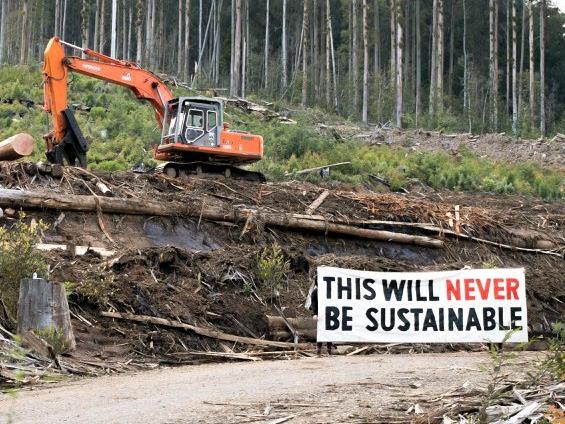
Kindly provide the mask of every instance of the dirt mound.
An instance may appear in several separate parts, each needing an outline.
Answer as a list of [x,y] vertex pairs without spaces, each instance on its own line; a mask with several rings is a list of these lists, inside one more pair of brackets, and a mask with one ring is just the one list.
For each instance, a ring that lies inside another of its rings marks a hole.
[[[46,243],[104,248],[112,255],[103,257],[92,251],[78,257],[57,249],[46,253],[54,280],[67,282],[72,291],[70,298],[79,349],[74,355],[81,357],[119,358],[124,363],[157,362],[174,363],[202,361],[189,355],[179,356],[179,352],[199,350],[229,352],[244,350],[245,346],[229,343],[183,331],[101,317],[99,312],[107,310],[163,318],[245,337],[268,338],[266,315],[278,315],[281,308],[286,317],[309,316],[304,302],[319,264],[359,269],[389,271],[459,269],[463,267],[526,267],[529,316],[531,333],[547,332],[551,323],[562,318],[565,313],[565,262],[563,258],[565,239],[563,202],[546,202],[518,196],[497,196],[443,192],[428,195],[376,194],[364,189],[355,191],[343,185],[328,184],[320,186],[299,182],[277,183],[258,183],[194,177],[174,180],[162,175],[144,175],[125,172],[98,173],[72,168],[65,169],[61,180],[46,175],[29,175],[21,163],[0,168],[0,183],[5,188],[18,188],[37,193],[54,193],[103,197],[96,187],[98,182],[106,183],[115,198],[139,200],[178,207],[178,212],[165,216],[155,216],[54,210],[50,207],[27,209],[28,219],[42,219],[51,226],[44,236]],[[284,220],[268,223],[261,218],[269,214],[359,229],[382,230],[442,240],[442,248],[436,248],[382,241],[316,229],[290,228]],[[274,289],[263,281],[257,265],[261,252],[275,243],[280,247],[289,267],[284,283]],[[309,215],[305,211],[326,189],[329,196]],[[223,210],[225,219],[206,220],[206,211]],[[231,218],[244,212],[248,218],[239,221]],[[11,219],[5,210],[4,225],[9,224]]]

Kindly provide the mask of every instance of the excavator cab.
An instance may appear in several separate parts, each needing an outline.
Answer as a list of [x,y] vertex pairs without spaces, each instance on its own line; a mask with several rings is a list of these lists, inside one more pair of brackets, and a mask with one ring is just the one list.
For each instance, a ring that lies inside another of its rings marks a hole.
[[154,159],[169,162],[158,167],[173,177],[185,173],[192,173],[219,174],[260,181],[264,181],[264,176],[256,172],[241,169],[234,166],[256,162],[263,157],[263,140],[261,136],[251,134],[245,131],[230,130],[227,124],[223,122],[224,107],[222,101],[217,99],[204,97],[179,97],[168,101],[165,106],[161,144],[155,148]]
[[218,147],[219,143],[220,134],[223,124],[222,120],[223,112],[223,106],[221,102],[214,99],[181,97],[181,98],[171,100],[166,108],[162,136],[162,145],[175,144],[209,147]]

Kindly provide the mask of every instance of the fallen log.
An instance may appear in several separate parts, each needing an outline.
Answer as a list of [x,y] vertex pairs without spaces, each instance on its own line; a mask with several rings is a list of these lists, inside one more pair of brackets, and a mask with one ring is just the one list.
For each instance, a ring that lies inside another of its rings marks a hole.
[[216,357],[230,359],[242,360],[251,361],[259,361],[262,359],[244,354],[233,353],[211,352],[207,352],[190,351],[186,352],[176,352],[169,355],[176,356],[182,356],[186,355],[193,356]]
[[101,316],[112,318],[151,324],[187,330],[206,337],[222,340],[246,344],[261,346],[268,346],[288,349],[296,347],[299,348],[308,348],[309,344],[298,344],[272,341],[239,336],[221,332],[217,330],[200,327],[180,322],[157,317],[124,313],[112,312],[101,312]]
[[0,161],[13,161],[32,154],[34,146],[34,140],[32,136],[26,133],[19,133],[0,142]]
[[[293,340],[294,336],[292,332],[288,330],[278,330],[269,332],[269,338],[273,340],[279,341],[288,340]],[[317,333],[316,330],[295,330],[297,335],[301,340],[316,341],[317,337]]]
[[[299,330],[316,330],[317,326],[317,322],[312,318],[286,318],[290,323],[294,329]],[[287,331],[287,326],[284,319],[279,316],[274,316],[266,315],[268,328],[273,331],[279,330],[282,331]]]
[[429,237],[386,231],[361,228],[345,224],[338,224],[331,221],[323,221],[298,214],[255,211],[247,209],[233,209],[229,211],[216,207],[201,208],[197,205],[185,205],[177,203],[161,203],[131,199],[76,195],[64,195],[51,192],[47,193],[9,189],[0,189],[0,207],[55,209],[61,211],[94,212],[136,215],[171,216],[181,216],[186,215],[208,220],[238,223],[246,221],[250,213],[254,213],[267,226],[271,226],[332,234],[337,234],[368,239],[437,248],[443,247],[443,241]]
[[319,196],[317,199],[315,199],[307,209],[306,212],[307,215],[312,215],[316,210],[324,201],[328,196],[330,194],[329,190],[324,190]]

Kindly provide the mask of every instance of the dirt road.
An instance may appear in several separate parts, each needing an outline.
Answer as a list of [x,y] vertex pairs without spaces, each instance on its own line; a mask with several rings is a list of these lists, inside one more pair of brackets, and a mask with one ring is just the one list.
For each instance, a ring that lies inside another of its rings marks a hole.
[[[158,370],[136,374],[118,375],[70,382],[51,387],[19,392],[14,396],[3,394],[0,400],[3,421],[15,424],[67,423],[79,424],[114,423],[127,424],[223,423],[268,422],[284,417],[293,416],[289,423],[332,422],[353,422],[385,414],[402,414],[420,398],[432,398],[454,389],[482,385],[488,380],[489,356],[483,353],[453,353],[445,354],[385,355],[321,358],[286,361],[269,361],[250,363],[215,364]],[[518,376],[541,355],[537,353],[522,353],[503,371],[511,377]],[[425,411],[428,406],[420,400],[420,404]]]

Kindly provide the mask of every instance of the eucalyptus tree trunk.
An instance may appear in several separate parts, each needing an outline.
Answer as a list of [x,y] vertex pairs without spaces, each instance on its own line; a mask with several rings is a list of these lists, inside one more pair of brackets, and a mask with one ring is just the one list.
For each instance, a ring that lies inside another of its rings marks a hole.
[[133,15],[133,9],[131,4],[129,4],[128,9],[128,26],[126,54],[126,58],[128,61],[131,60],[132,38]]
[[111,44],[110,55],[112,58],[116,58],[117,44],[117,0],[112,0],[111,19]]
[[437,77],[438,47],[438,0],[433,0],[432,15],[432,30],[431,28],[432,36],[430,76],[429,105],[429,115],[434,116],[436,111],[437,93]]
[[329,47],[331,55],[332,71],[333,93],[334,110],[337,111],[338,106],[337,95],[337,84],[336,69],[335,52],[333,38],[333,33],[331,17],[330,0],[327,0],[327,18],[328,32],[329,42],[330,46]]
[[528,4],[529,22],[529,99],[530,121],[530,125],[531,129],[535,128],[535,82],[534,47],[534,25],[533,4],[533,0],[529,0]]
[[[95,12],[94,33],[94,37],[93,48],[96,52],[100,50],[99,45],[99,36],[100,30],[99,26],[100,18],[100,0],[96,0]],[[138,0],[138,7],[141,3],[141,0]]]
[[288,83],[287,66],[287,37],[286,24],[287,4],[287,0],[283,0],[282,28],[282,77],[283,87],[286,88]]
[[241,63],[242,41],[242,27],[241,16],[242,0],[235,0],[235,13],[234,20],[235,18],[234,45],[234,59],[231,66],[232,84],[230,87],[230,96],[237,96],[239,93],[241,85]]
[[415,122],[418,127],[418,121],[421,109],[421,43],[420,14],[420,10],[421,0],[415,0],[415,22],[416,26],[415,31],[415,40],[416,44],[415,48],[416,52],[416,64],[415,62],[416,72],[415,95],[416,96],[415,103]]
[[517,65],[516,61],[517,49],[516,26],[516,7],[515,0],[510,0],[512,4],[511,3],[511,7],[512,49],[512,126],[513,132],[515,136],[517,135],[518,121],[517,77]]
[[497,4],[498,0],[489,0],[489,21],[490,27],[489,34],[490,46],[489,50],[490,54],[490,75],[491,85],[490,89],[491,93],[491,115],[492,129],[496,131],[498,127],[498,50],[497,25],[498,21],[497,10]]
[[306,106],[308,98],[307,99],[308,91],[308,59],[308,51],[309,29],[309,0],[304,0],[303,9],[303,43],[302,66],[302,97],[301,102],[302,106]]
[[363,94],[362,117],[362,121],[366,124],[368,121],[368,101],[369,79],[369,51],[368,28],[368,15],[367,0],[363,0],[362,6],[363,8],[363,35],[364,57],[363,82]]
[[358,11],[358,7],[357,0],[352,0],[352,58],[352,65],[353,87],[353,108],[356,114],[358,113],[359,105],[359,77],[358,72],[359,68],[358,61],[358,23],[357,19]]
[[318,27],[319,14],[318,11],[318,0],[312,0],[312,16],[311,23],[312,31],[311,29],[312,37],[311,47],[309,53],[311,58],[312,58],[310,66],[312,70],[311,74],[311,85],[313,89],[313,93],[310,95],[314,97],[314,101],[318,101],[319,97],[319,66],[320,60],[319,61],[320,50],[319,52]]
[[506,85],[505,90],[506,112],[509,113],[510,111],[511,91],[511,37],[512,32],[511,25],[511,0],[506,0],[506,61],[506,72],[505,79]]
[[19,63],[24,65],[26,57],[26,44],[27,36],[28,28],[27,30],[28,22],[28,0],[23,0],[22,9],[22,18],[21,35],[20,54],[20,58]]
[[397,39],[395,44],[397,49],[396,56],[396,69],[397,67],[396,76],[396,111],[395,109],[396,125],[398,128],[402,128],[403,95],[403,53],[404,43],[402,22],[400,10],[399,0],[395,0],[395,10],[396,34]]
[[156,44],[155,37],[156,39],[156,0],[151,0],[151,11],[150,30],[151,38],[149,55],[150,59],[151,68],[155,68],[156,66],[157,55]]
[[56,36],[60,36],[60,12],[61,6],[60,1],[62,0],[56,0],[55,3],[55,8],[54,29],[54,35]]
[[143,5],[142,0],[137,0],[136,5],[136,62],[141,65],[142,57],[142,29],[143,9]]
[[100,52],[104,53],[105,41],[105,35],[106,37],[105,28],[105,5],[106,1],[105,0],[101,0],[100,15],[100,28],[99,32],[100,36],[100,40],[99,44]]
[[62,23],[61,31],[63,40],[66,39],[66,30],[67,12],[68,0],[64,0],[63,4]]
[[8,0],[1,0],[1,9],[2,7],[0,18],[0,66],[4,61],[5,39],[6,21],[8,4]]
[[[202,31],[203,11],[203,5],[202,0],[199,0],[199,4],[198,29],[198,57],[200,58],[202,54],[202,47],[203,49],[202,42]],[[200,64],[197,65],[200,67]]]
[[443,110],[443,93],[444,95],[443,86],[444,64],[445,51],[444,40],[445,31],[444,28],[444,0],[438,0],[437,8],[438,24],[437,29],[438,33],[437,44],[438,53],[437,60],[437,70],[436,74],[437,78],[437,92],[436,96],[437,106],[438,110]]
[[448,96],[451,97],[453,92],[454,65],[454,34],[455,30],[454,26],[455,16],[455,4],[458,0],[452,0],[450,10],[450,24],[449,59],[448,84]]
[[469,132],[471,132],[470,100],[469,91],[469,74],[468,65],[467,42],[467,27],[466,4],[466,0],[462,0],[463,22],[463,50],[464,66],[463,89],[463,108],[467,115],[469,122]]
[[122,0],[121,4],[122,6],[122,53],[121,55],[123,60],[127,60],[127,36],[128,26],[126,25],[127,19],[127,14],[126,1]]
[[542,138],[545,137],[546,131],[546,122],[545,99],[545,0],[541,0],[540,5],[540,130]]
[[522,106],[523,80],[524,63],[525,47],[525,39],[526,17],[526,12],[527,8],[525,2],[522,5],[522,16],[521,35],[520,58],[520,65],[518,83],[518,108],[517,106],[518,114],[518,119],[520,119],[520,115]]
[[330,50],[331,46],[330,41],[330,34],[328,21],[330,20],[330,5],[329,0],[326,0],[326,22],[325,29],[326,27],[325,35],[326,33],[325,40],[325,105],[329,108],[331,100],[331,54]]
[[390,83],[391,89],[394,93],[394,89],[396,81],[396,73],[397,69],[396,62],[396,57],[397,45],[396,47],[397,39],[396,32],[397,28],[396,23],[396,2],[399,0],[390,0],[390,38],[391,42],[390,65]]
[[249,47],[249,37],[250,33],[249,28],[249,0],[242,0],[245,8],[245,16],[244,20],[245,24],[245,30],[243,33],[243,52],[242,65],[241,88],[241,95],[244,99],[246,97],[247,81],[247,75],[249,55],[250,48]]
[[183,36],[182,38],[183,18],[183,0],[178,0],[178,21],[177,55],[177,75],[180,76],[182,75],[183,53],[182,42]]
[[264,86],[265,90],[268,90],[269,68],[269,34],[270,12],[270,0],[267,0],[266,5],[266,21],[265,30],[264,63]]
[[184,29],[183,27],[184,35],[184,77],[187,82],[190,78],[190,0],[185,0],[185,10]]
[[[88,40],[87,42],[88,34],[89,8],[89,0],[82,0],[81,15],[81,44],[83,49],[88,48]],[[85,58],[85,54],[82,52],[82,58]]]
[[373,6],[374,8],[374,70],[375,76],[381,69],[381,50],[380,27],[380,15],[379,4],[378,0],[374,0]]

